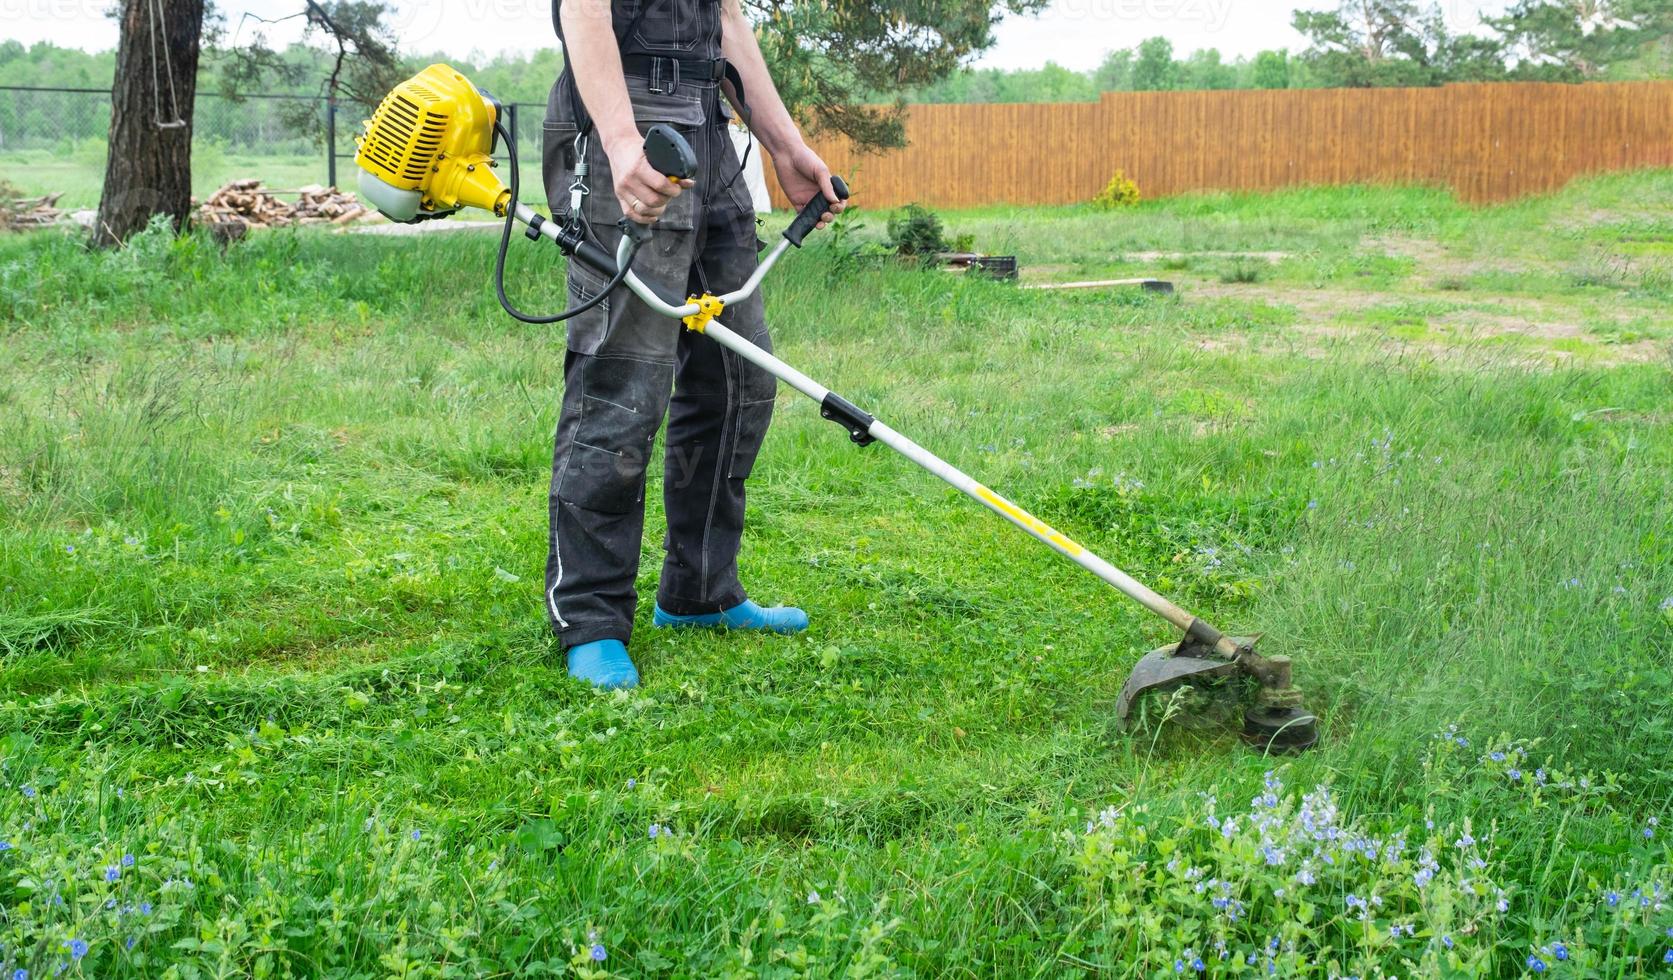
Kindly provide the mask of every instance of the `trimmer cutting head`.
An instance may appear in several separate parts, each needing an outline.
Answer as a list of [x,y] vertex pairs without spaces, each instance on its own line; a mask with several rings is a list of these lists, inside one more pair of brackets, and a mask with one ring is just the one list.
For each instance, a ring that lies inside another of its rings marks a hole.
[[1245,675],[1254,678],[1260,686],[1254,705],[1244,714],[1243,739],[1265,753],[1282,754],[1304,751],[1317,743],[1317,718],[1301,706],[1301,692],[1291,684],[1290,660],[1285,656],[1263,657],[1253,651],[1259,637],[1235,637],[1236,655],[1229,658],[1189,632],[1181,642],[1149,651],[1135,666],[1118,698],[1117,715],[1124,725],[1128,720],[1134,704],[1145,693],[1170,689],[1193,680],[1205,680]]

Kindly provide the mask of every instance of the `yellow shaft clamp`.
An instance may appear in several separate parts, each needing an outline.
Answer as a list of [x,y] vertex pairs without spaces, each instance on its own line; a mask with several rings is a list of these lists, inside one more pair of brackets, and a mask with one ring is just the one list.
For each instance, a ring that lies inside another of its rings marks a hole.
[[699,311],[682,319],[687,329],[701,333],[705,331],[708,323],[721,313],[724,307],[723,300],[711,294],[688,297],[687,303],[696,303]]

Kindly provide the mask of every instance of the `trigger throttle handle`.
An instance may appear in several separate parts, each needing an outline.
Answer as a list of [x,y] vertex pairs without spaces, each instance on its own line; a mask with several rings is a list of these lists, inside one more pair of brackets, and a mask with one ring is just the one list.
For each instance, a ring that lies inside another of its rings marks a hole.
[[[818,222],[832,204],[822,192],[817,192],[814,196],[803,208],[783,234],[790,243],[799,248],[807,234],[814,230]],[[832,175],[831,184],[839,200],[848,200],[849,190],[845,182],[841,177]]]

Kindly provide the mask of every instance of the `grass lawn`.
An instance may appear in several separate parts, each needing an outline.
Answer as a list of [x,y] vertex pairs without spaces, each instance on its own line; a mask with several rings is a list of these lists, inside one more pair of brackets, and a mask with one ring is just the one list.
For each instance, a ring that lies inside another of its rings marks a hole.
[[[1041,291],[856,258],[883,220],[864,213],[782,264],[766,292],[780,355],[1217,624],[1289,655],[1323,725],[1320,748],[1296,759],[1263,759],[1238,744],[1232,691],[1154,699],[1132,731],[1116,725],[1112,704],[1130,665],[1172,636],[1166,626],[879,445],[861,450],[788,390],[751,483],[752,522],[741,564],[756,598],[801,603],[814,625],[797,639],[657,633],[643,605],[633,646],[645,686],[605,695],[570,682],[540,612],[548,465],[563,365],[563,332],[510,322],[491,297],[492,235],[391,238],[303,230],[259,234],[221,254],[207,239],[143,236],[120,254],[92,254],[55,232],[0,242],[0,973],[136,976],[1257,976],[1663,975],[1673,958],[1669,803],[1673,785],[1673,171],[1591,180],[1554,197],[1474,210],[1437,191],[1348,189],[1186,197],[1123,211],[988,209],[945,216],[987,252],[1018,254],[1028,282],[1156,273],[1179,292]],[[528,310],[562,302],[559,263],[522,246],[510,264],[514,296]],[[653,479],[640,592],[654,592],[661,490]]]

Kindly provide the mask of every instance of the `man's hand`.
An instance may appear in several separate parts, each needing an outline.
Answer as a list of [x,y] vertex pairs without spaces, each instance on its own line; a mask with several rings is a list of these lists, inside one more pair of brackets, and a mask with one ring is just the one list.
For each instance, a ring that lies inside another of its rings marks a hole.
[[615,192],[624,214],[631,220],[643,225],[651,225],[661,216],[670,202],[684,190],[694,186],[694,181],[687,179],[677,183],[654,169],[645,156],[636,131],[632,140],[619,140],[606,145]]
[[780,186],[790,200],[794,210],[798,211],[818,193],[822,193],[831,204],[815,227],[822,229],[845,209],[846,205],[835,192],[831,182],[831,171],[821,158],[804,143],[800,143],[788,153],[774,154],[772,158]]

